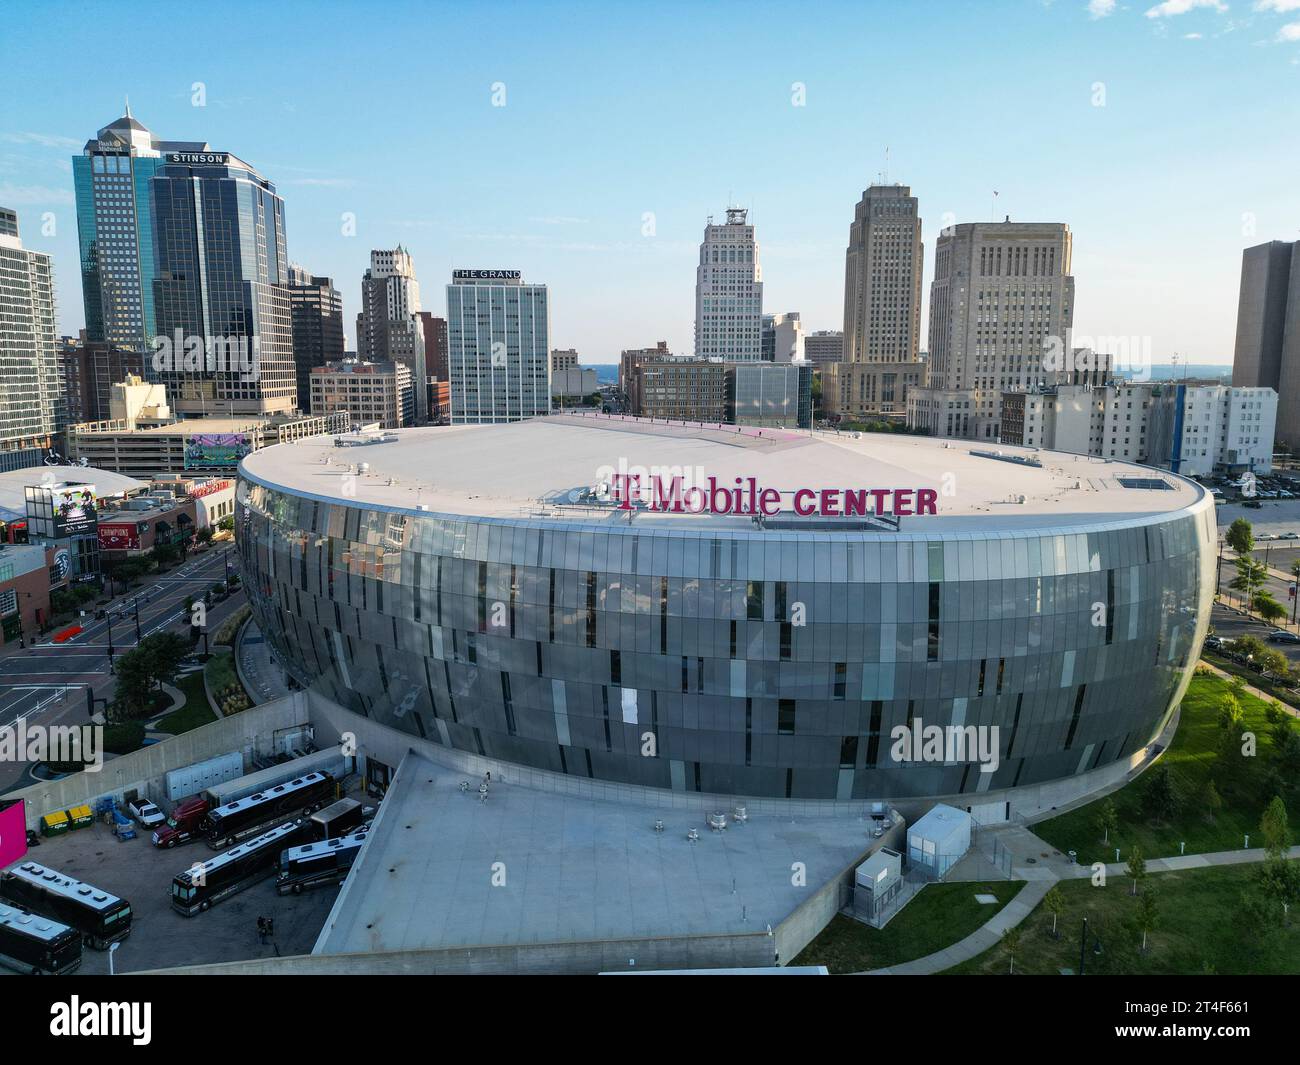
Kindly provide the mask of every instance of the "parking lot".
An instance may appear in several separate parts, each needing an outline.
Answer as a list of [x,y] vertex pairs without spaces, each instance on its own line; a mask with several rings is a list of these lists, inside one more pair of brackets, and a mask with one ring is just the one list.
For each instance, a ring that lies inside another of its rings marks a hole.
[[[26,858],[129,900],[133,911],[132,931],[114,955],[116,973],[236,960],[310,953],[341,886],[323,886],[299,895],[277,896],[272,875],[196,916],[187,918],[170,907],[171,878],[195,862],[205,861],[217,853],[200,840],[168,851],[153,847],[146,832],[137,826],[137,839],[119,842],[108,825],[98,824],[49,839],[30,849]],[[108,974],[108,952],[85,948],[79,974]],[[257,917],[273,917],[275,937],[265,945],[258,942]]]

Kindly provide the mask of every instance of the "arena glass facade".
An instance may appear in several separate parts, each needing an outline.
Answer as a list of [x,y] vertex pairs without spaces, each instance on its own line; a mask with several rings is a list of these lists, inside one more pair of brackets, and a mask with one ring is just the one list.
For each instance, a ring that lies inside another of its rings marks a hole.
[[[1074,528],[923,535],[664,530],[538,520],[446,516],[312,496],[260,483],[244,472],[237,497],[238,538],[253,615],[292,675],[348,708],[408,733],[480,755],[581,777],[709,793],[839,800],[969,794],[1040,783],[1090,771],[1132,754],[1156,737],[1186,688],[1208,622],[1213,576],[1214,513],[1208,494],[1184,509]],[[1000,766],[991,774],[970,763],[896,762],[891,730],[920,725],[998,726]]]

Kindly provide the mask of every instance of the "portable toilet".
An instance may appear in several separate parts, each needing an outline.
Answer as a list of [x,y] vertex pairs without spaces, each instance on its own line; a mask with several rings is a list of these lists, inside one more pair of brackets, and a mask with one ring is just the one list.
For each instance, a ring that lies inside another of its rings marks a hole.
[[938,804],[909,828],[907,853],[909,864],[936,879],[942,879],[950,868],[963,857],[970,847],[972,819],[969,813],[945,804]]

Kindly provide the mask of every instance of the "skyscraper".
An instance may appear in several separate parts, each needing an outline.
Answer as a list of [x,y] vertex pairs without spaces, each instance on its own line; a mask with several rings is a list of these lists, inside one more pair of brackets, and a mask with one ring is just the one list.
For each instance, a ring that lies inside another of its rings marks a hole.
[[251,166],[229,152],[168,151],[150,184],[158,268],[153,282],[155,326],[163,346],[150,357],[150,378],[167,384],[172,409],[184,414],[258,414],[292,410],[297,402],[283,202],[272,184]]
[[16,212],[0,207],[0,469],[16,469],[40,464],[56,433],[63,429],[63,409],[50,256],[23,248]]
[[453,424],[508,422],[550,413],[549,304],[547,288],[544,284],[525,284],[518,270],[456,270],[447,289],[448,364],[451,392],[451,420]]
[[1234,387],[1268,387],[1279,393],[1275,439],[1293,449],[1300,448],[1300,242],[1275,241],[1246,249],[1243,253],[1232,382]]
[[725,225],[716,225],[709,219],[700,251],[696,285],[695,354],[697,358],[717,358],[732,361],[759,361],[762,357],[762,298],[763,288],[759,249],[753,225],[747,223],[747,209],[727,208]]
[[371,264],[362,279],[362,308],[357,319],[358,358],[363,361],[378,362],[395,361],[407,366],[411,373],[416,395],[416,421],[422,423],[428,419],[427,357],[421,312],[420,290],[411,254],[399,245],[395,250],[379,249],[371,251]]
[[846,251],[841,360],[826,359],[829,343],[809,344],[822,358],[823,405],[827,414],[848,416],[904,413],[910,389],[926,384],[926,368],[918,358],[923,257],[922,229],[917,200],[906,185],[871,185],[856,205]]
[[137,351],[151,351],[156,329],[154,302],[155,253],[151,182],[171,152],[203,153],[210,150],[206,143],[161,141],[131,115],[128,105],[125,115],[100,130],[72,160],[73,168],[87,342],[106,343]]
[[786,364],[805,361],[805,338],[799,312],[789,312],[780,314],[766,314],[762,315],[761,349],[762,361],[773,363]]
[[846,254],[844,309],[844,361],[873,363],[912,362],[918,359],[924,252],[918,202],[906,185],[874,185],[865,190],[854,211]]
[[296,264],[289,267],[289,286],[298,410],[311,412],[312,369],[343,358],[345,343],[342,312],[342,298],[329,277],[315,276]]
[[1071,274],[1072,237],[1065,223],[1013,223],[1008,219],[1001,223],[963,223],[941,232],[936,245],[935,272],[930,295],[928,393],[924,403],[957,404],[962,412],[962,434],[991,440],[998,438],[1002,391],[1040,388],[1060,382],[1088,383],[1052,360],[1052,351],[1069,355],[1074,305],[1074,280]]

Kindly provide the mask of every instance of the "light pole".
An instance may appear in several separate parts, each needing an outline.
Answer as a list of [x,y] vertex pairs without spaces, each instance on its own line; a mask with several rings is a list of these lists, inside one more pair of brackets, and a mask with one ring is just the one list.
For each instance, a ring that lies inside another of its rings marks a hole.
[[119,942],[110,943],[108,957],[110,970],[109,975],[111,976],[115,975],[114,955],[122,943]]
[[1083,917],[1080,946],[1080,956],[1079,975],[1081,976],[1085,974],[1086,952],[1086,945],[1088,922],[1088,917]]
[[134,602],[134,618],[137,641],[137,644],[141,642],[142,638],[141,633],[139,613],[139,602],[138,598]]
[[115,673],[114,662],[115,651],[112,630],[112,620],[113,616],[111,610],[106,613],[106,617],[108,641],[108,654],[110,670],[110,674]]

